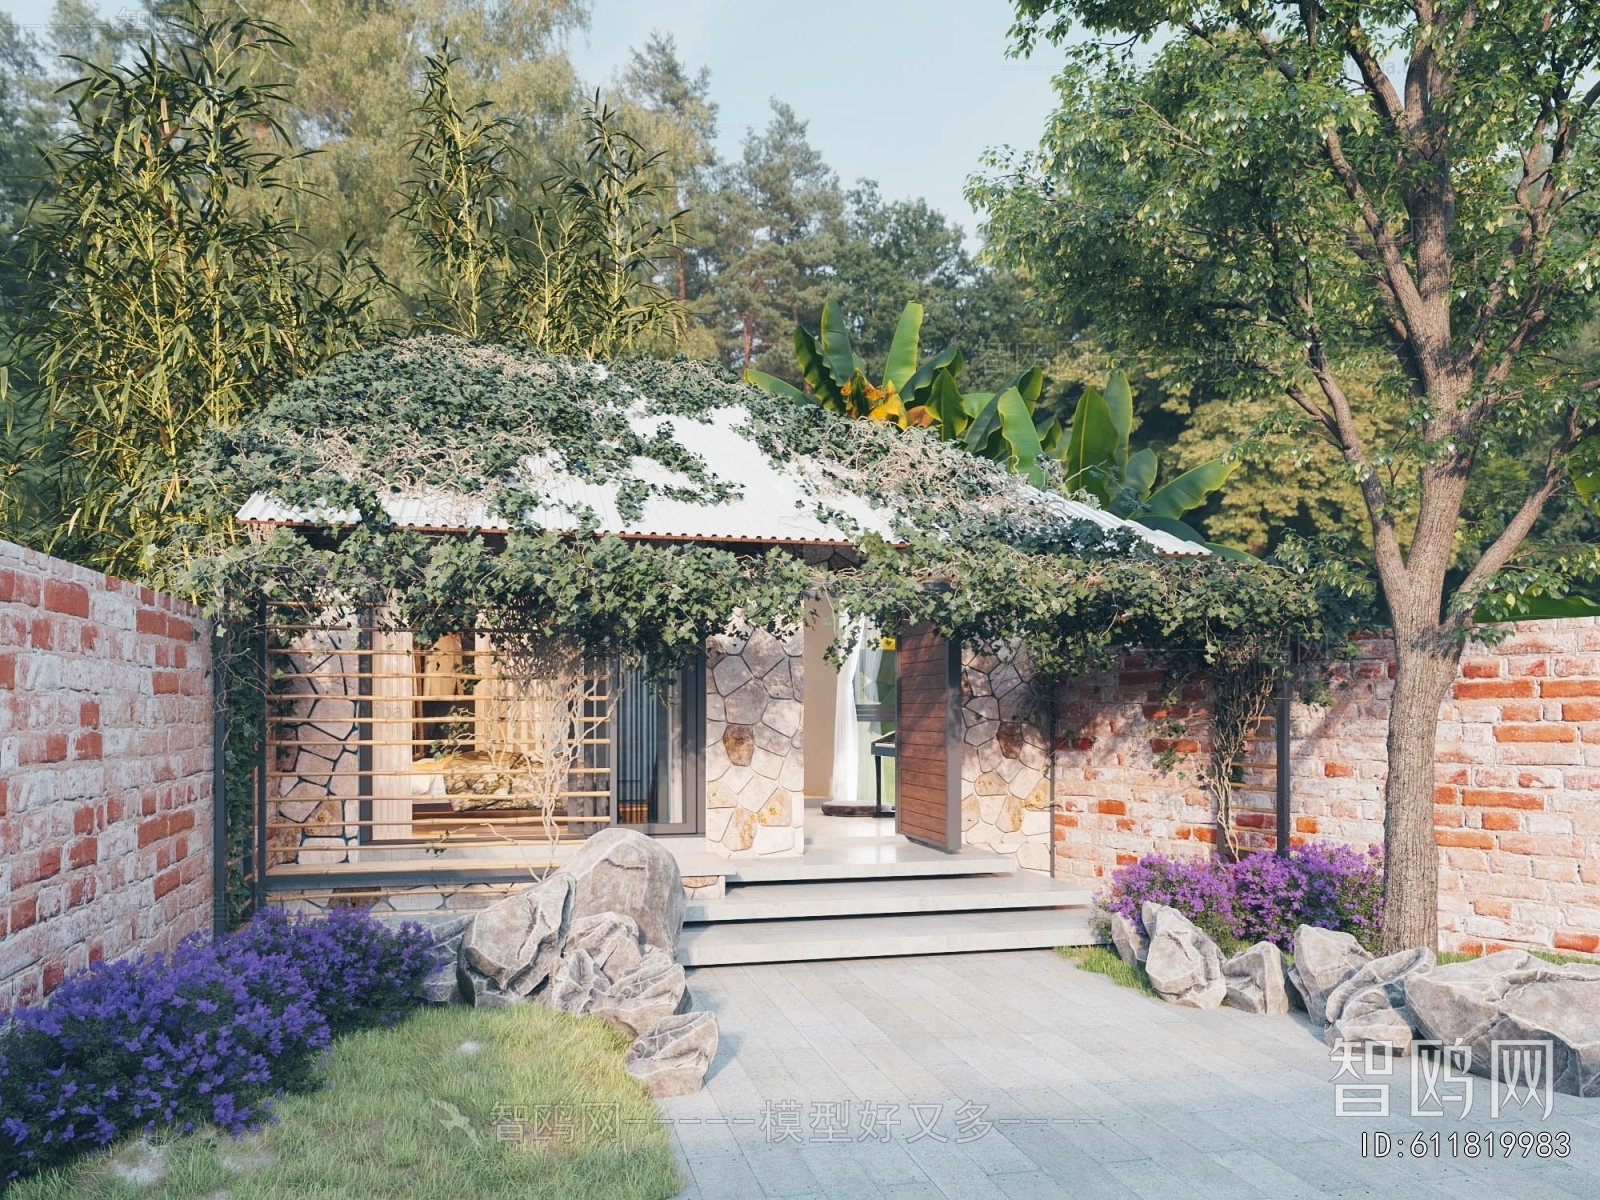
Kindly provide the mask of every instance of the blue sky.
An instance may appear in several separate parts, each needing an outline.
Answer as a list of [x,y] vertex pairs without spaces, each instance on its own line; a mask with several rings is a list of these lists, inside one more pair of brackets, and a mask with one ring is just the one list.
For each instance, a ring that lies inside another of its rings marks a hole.
[[[1007,0],[640,0],[595,0],[591,30],[574,38],[570,53],[584,78],[603,84],[655,28],[673,35],[687,64],[710,67],[713,98],[720,104],[719,143],[724,154],[734,155],[746,131],[767,121],[769,97],[779,96],[809,122],[811,139],[847,185],[862,176],[876,178],[888,199],[921,196],[972,231],[976,223],[961,194],[965,180],[991,145],[1033,146],[1052,106],[1051,79],[1060,54],[1047,51],[1026,62],[1005,56],[1012,9]],[[0,0],[20,24],[43,25],[52,0]],[[125,0],[100,0],[104,12],[133,6]]]

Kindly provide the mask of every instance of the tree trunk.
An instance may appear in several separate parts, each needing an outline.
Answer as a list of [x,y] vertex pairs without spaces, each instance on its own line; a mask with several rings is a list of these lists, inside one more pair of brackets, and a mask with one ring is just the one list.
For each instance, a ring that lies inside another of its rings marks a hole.
[[753,333],[752,328],[752,317],[747,314],[743,317],[743,358],[744,366],[747,370],[751,366]]
[[1436,737],[1440,706],[1456,676],[1460,645],[1436,627],[1420,636],[1407,636],[1396,630],[1397,672],[1388,725],[1388,770],[1385,794],[1385,866],[1383,950],[1386,955],[1421,946],[1437,950],[1439,851],[1436,839],[1434,805]]

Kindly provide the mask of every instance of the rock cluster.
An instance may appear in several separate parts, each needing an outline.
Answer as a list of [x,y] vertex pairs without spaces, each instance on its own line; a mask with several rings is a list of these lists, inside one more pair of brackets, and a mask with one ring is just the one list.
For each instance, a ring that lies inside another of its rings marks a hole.
[[1322,1030],[1329,1047],[1386,1044],[1395,1054],[1408,1054],[1417,1038],[1471,1048],[1471,1071],[1490,1077],[1494,1041],[1548,1041],[1553,1049],[1552,1076],[1555,1091],[1586,1097],[1600,1096],[1600,963],[1550,964],[1522,950],[1508,950],[1465,962],[1439,966],[1434,952],[1425,948],[1374,958],[1349,934],[1304,925],[1295,930],[1293,964],[1286,970],[1283,952],[1270,942],[1260,942],[1224,961],[1216,944],[1176,909],[1146,901],[1136,923],[1115,912],[1109,917],[1111,940],[1125,963],[1143,965],[1158,996],[1172,1003],[1211,1009],[1225,1003],[1251,1013],[1284,1014],[1294,1000]]
[[[634,830],[607,829],[589,839],[560,870],[451,927],[435,930],[440,954],[453,943],[455,984],[459,996],[477,1007],[506,1007],[533,1000],[576,1015],[591,1014],[633,1039],[625,1059],[626,1068],[655,1098],[697,1092],[718,1047],[718,1025],[713,1013],[692,1011],[684,970],[674,957],[684,914],[684,896],[675,859],[662,846]],[[443,964],[429,976],[429,999],[452,999],[435,983]]]

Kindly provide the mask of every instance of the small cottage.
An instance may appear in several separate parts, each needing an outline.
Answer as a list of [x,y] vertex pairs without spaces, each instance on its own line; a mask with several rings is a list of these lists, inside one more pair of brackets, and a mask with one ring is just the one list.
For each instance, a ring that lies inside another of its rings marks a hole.
[[920,430],[900,431],[792,405],[701,363],[592,364],[438,338],[402,341],[347,357],[297,385],[216,446],[210,478],[250,537],[220,556],[241,618],[234,623],[265,695],[264,734],[252,783],[250,883],[260,903],[374,902],[400,912],[475,906],[558,861],[598,829],[625,825],[665,841],[677,857],[692,898],[686,962],[822,956],[855,936],[852,954],[1086,941],[1081,893],[1052,882],[1050,737],[1023,663],[960,646],[922,622],[887,631],[850,612],[829,584],[919,538],[960,539],[975,529],[1055,530],[1166,556],[1204,556],[1204,548],[1039,489]]

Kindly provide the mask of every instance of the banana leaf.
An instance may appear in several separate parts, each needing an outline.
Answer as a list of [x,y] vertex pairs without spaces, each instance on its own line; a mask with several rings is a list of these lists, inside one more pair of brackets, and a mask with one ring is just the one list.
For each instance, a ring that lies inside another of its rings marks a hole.
[[1036,433],[1040,441],[1043,452],[1046,456],[1053,455],[1060,443],[1064,432],[1059,421],[1056,417],[1041,418],[1036,413],[1034,421]]
[[1114,460],[1117,436],[1107,405],[1101,394],[1093,389],[1086,389],[1080,398],[1064,442],[1065,448],[1062,459],[1067,489],[1072,490],[1081,489],[1089,492],[1106,505],[1110,497],[1110,467]]
[[1191,469],[1157,490],[1148,500],[1148,516],[1176,519],[1205,502],[1208,495],[1219,488],[1238,466],[1238,460],[1229,461],[1220,458]]
[[784,380],[750,367],[744,373],[743,377],[745,381],[769,393],[805,403],[817,403],[813,398]]
[[821,352],[835,381],[841,386],[857,371],[865,375],[865,365],[852,346],[842,311],[835,301],[829,300],[824,304],[819,329],[819,341]]
[[1149,497],[1156,478],[1159,464],[1155,453],[1146,447],[1128,457],[1123,472],[1125,484],[1133,490],[1141,502]]
[[1112,456],[1118,469],[1124,467],[1129,457],[1129,441],[1133,416],[1131,390],[1124,372],[1114,371],[1108,379],[1104,394],[1104,398],[1112,426],[1116,434],[1115,448]]
[[885,381],[893,384],[897,392],[903,396],[907,396],[907,385],[916,373],[919,354],[920,333],[924,312],[923,306],[914,302],[906,303],[898,323],[888,354],[884,376]]
[[847,373],[842,381],[835,378],[827,361],[819,349],[815,340],[803,327],[796,326],[794,340],[797,363],[804,379],[824,408],[837,413],[844,413],[848,408],[841,390],[842,384],[850,378]]
[[1001,393],[996,402],[996,408],[1004,441],[1008,450],[1011,468],[1026,477],[1031,484],[1038,486],[1043,483],[1043,473],[1036,463],[1043,449],[1033,424],[1031,410],[1018,388],[1012,387]]
[[964,368],[964,358],[959,350],[952,347],[923,362],[903,387],[899,387],[902,396],[906,397],[908,404],[926,403],[927,392],[932,386],[935,375],[942,370],[948,374],[952,382],[958,378]]
[[[1001,419],[999,411],[999,395],[986,394],[981,410],[974,415],[971,423],[964,435],[964,441],[969,452],[981,457],[996,458],[1000,455],[997,443],[1001,434]],[[965,407],[970,413],[975,396],[970,395],[963,397]]]
[[936,371],[924,403],[938,421],[941,441],[951,441],[963,436],[971,419],[962,407],[962,397],[950,373],[944,370]]

